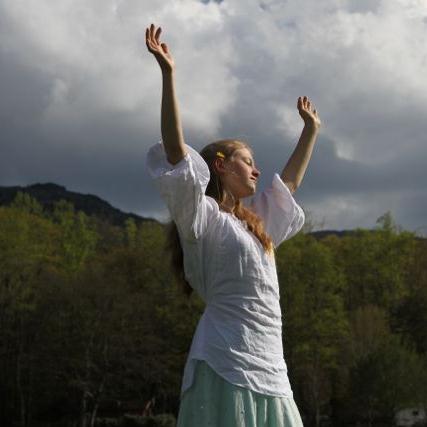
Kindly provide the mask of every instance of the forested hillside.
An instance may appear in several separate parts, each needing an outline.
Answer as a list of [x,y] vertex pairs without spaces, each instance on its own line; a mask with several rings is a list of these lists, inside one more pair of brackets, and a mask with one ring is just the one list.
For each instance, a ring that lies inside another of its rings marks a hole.
[[[56,202],[52,211],[47,211],[30,196],[19,193],[12,205],[0,206],[0,426],[90,426],[108,418],[112,422],[125,414],[142,415],[145,406],[151,399],[153,414],[177,413],[182,373],[194,329],[203,310],[203,302],[194,294],[189,300],[174,283],[168,263],[164,227],[154,222],[136,223],[130,218],[122,228],[75,210],[69,202]],[[281,293],[285,357],[295,398],[307,426],[332,425],[391,425],[395,410],[427,404],[427,241],[398,228],[388,213],[379,219],[375,230],[360,230],[342,237],[331,235],[317,239],[307,229],[279,247],[276,257]]]

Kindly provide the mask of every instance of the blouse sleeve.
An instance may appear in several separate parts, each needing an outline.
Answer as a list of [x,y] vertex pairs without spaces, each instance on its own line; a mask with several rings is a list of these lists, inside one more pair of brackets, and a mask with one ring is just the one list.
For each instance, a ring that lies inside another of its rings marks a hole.
[[185,143],[187,153],[183,159],[173,166],[168,161],[162,140],[161,140],[149,148],[146,158],[146,166],[150,176],[154,181],[168,207],[172,220],[176,223],[180,237],[190,240],[197,240],[203,235],[212,219],[219,211],[218,205],[214,199],[204,195],[210,179],[210,174],[208,166],[198,152]]
[[297,203],[286,185],[276,172],[273,177],[272,185],[260,193],[255,195],[250,203],[250,208],[259,216],[263,219],[265,231],[269,234],[276,248],[284,241],[289,239],[300,231],[305,221],[305,215],[303,210]]

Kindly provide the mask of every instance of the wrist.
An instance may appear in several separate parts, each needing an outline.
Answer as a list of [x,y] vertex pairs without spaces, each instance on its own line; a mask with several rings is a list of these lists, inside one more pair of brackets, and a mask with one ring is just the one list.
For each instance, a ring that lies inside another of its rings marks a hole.
[[169,78],[174,76],[175,74],[175,69],[161,68],[163,77],[165,78]]
[[319,131],[321,125],[318,123],[311,121],[305,121],[304,124],[304,128],[305,128],[310,131],[315,133]]

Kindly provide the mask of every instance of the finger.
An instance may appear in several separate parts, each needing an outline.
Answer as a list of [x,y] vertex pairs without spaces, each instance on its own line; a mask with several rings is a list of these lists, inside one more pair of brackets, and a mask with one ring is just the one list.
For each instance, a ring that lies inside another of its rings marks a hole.
[[317,111],[315,108],[313,111],[314,115],[317,115]]
[[147,48],[151,49],[151,46],[150,35],[148,27],[146,30],[145,39]]
[[302,108],[303,104],[302,98],[300,97],[298,97],[297,108],[300,109]]
[[152,26],[150,30],[151,30],[150,33],[150,39],[153,44],[153,45],[157,45],[157,41],[155,36],[156,28],[152,23]]
[[148,40],[147,43],[147,47],[150,52],[153,53],[153,54],[157,52],[157,50],[150,40]]
[[167,45],[164,43],[161,44],[161,45],[163,49],[166,54],[169,53]]
[[162,27],[159,27],[156,32],[155,35],[156,42],[159,43],[159,39],[161,31],[162,31],[161,28]]
[[149,39],[148,38],[146,44],[148,51],[155,55],[159,53],[159,49],[155,44],[154,46],[153,42]]
[[145,36],[146,40],[146,44],[148,48],[149,46],[151,49],[152,44],[150,36],[150,31],[147,27]]
[[156,38],[156,27],[153,23],[150,29],[150,41],[152,42],[153,46],[157,46],[158,44],[158,42]]
[[146,30],[146,42],[150,42],[148,41],[152,42],[151,41],[150,29],[148,27]]
[[311,104],[311,102],[309,101],[307,101],[307,109],[310,110]]

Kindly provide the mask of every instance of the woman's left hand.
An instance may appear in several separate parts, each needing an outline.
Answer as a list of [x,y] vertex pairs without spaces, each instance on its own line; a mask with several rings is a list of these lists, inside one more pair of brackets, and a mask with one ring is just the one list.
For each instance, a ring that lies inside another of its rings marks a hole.
[[297,106],[299,113],[303,120],[306,126],[311,126],[317,128],[321,127],[321,121],[319,117],[316,109],[312,109],[312,105],[309,99],[305,96],[300,98],[299,96]]

